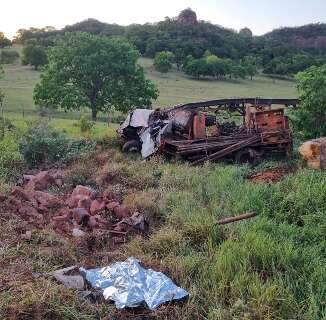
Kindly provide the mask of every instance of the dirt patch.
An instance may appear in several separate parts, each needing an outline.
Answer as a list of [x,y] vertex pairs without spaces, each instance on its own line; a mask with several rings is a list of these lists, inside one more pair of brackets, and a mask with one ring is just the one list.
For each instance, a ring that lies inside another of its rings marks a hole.
[[280,181],[285,175],[289,174],[289,170],[287,168],[281,167],[277,167],[279,168],[275,168],[262,171],[254,174],[249,177],[249,180],[255,183],[274,183]]

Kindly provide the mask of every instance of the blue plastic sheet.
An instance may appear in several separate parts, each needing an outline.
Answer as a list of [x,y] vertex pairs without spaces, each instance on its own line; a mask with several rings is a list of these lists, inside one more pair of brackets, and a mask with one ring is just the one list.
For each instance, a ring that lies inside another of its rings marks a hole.
[[172,280],[162,273],[150,269],[146,269],[142,267],[137,259],[130,257],[124,262],[118,262],[106,267],[87,270],[81,268],[80,271],[85,274],[86,279],[94,288],[101,289],[106,300],[111,300],[115,302],[115,306],[119,309],[127,307],[135,307],[144,305],[151,310],[155,309],[161,304],[169,301],[181,299],[188,296],[188,292],[174,284]]

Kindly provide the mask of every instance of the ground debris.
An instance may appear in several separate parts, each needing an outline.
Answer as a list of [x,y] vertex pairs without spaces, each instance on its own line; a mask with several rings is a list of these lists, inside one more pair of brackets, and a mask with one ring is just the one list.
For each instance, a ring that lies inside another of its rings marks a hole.
[[141,233],[145,232],[146,223],[143,215],[138,212],[133,212],[126,206],[122,204],[115,198],[113,194],[106,192],[100,193],[88,186],[78,185],[70,192],[59,195],[55,195],[48,191],[48,187],[57,186],[60,179],[60,184],[64,182],[64,173],[60,170],[55,171],[42,171],[33,175],[24,175],[22,186],[15,186],[12,190],[10,197],[2,196],[2,201],[7,204],[8,210],[20,216],[30,224],[41,229],[50,228],[59,234],[78,238],[83,237],[88,233],[97,229],[107,231],[113,231],[115,238],[121,238],[118,242],[126,242],[125,236],[132,230]]
[[249,180],[255,183],[274,183],[280,181],[283,177],[289,173],[289,170],[283,167],[277,167],[279,168],[275,168],[262,171],[254,174],[249,177]]

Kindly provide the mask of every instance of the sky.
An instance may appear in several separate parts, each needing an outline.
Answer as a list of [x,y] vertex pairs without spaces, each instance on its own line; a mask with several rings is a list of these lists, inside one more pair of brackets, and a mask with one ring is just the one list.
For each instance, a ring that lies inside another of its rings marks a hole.
[[0,31],[5,33],[11,39],[19,28],[52,26],[59,28],[75,23],[88,18],[94,18],[104,22],[125,25],[135,23],[156,22],[162,20],[167,16],[172,17],[177,16],[180,11],[188,7],[192,8],[197,13],[198,19],[207,21],[237,30],[244,27],[249,27],[255,35],[260,35],[282,26],[296,26],[319,22],[326,22],[326,0],[159,0],[93,0],[89,1],[83,0],[10,0],[1,2]]

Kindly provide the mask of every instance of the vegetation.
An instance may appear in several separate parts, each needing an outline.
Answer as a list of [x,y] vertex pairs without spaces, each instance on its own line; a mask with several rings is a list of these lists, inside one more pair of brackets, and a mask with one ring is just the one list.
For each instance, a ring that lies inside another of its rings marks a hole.
[[[86,32],[97,35],[108,36],[119,36],[124,37],[134,44],[143,56],[154,58],[157,53],[164,51],[173,52],[178,69],[180,68],[187,56],[191,55],[195,59],[204,58],[205,53],[208,49],[212,54],[222,59],[231,59],[236,66],[235,70],[237,74],[242,74],[244,70],[239,63],[249,56],[260,62],[263,72],[267,74],[279,74],[292,76],[310,66],[324,64],[326,60],[326,50],[324,38],[325,24],[310,25],[298,28],[285,28],[274,31],[264,36],[258,37],[253,36],[250,29],[244,28],[238,32],[215,25],[208,22],[198,20],[195,12],[190,9],[185,9],[177,17],[169,18],[154,24],[147,23],[143,25],[135,24],[125,27],[112,24],[107,24],[93,19],[89,19],[76,24],[59,30],[49,27],[40,29],[34,28],[27,30],[19,29],[14,43],[27,43],[32,39],[43,46],[53,46],[57,39],[61,37],[67,32]],[[317,48],[312,48],[318,43]]]
[[12,64],[16,62],[19,58],[20,57],[18,52],[15,50],[2,50],[0,54],[0,62],[3,64]]
[[90,108],[92,112],[92,120],[96,120],[98,112],[106,112],[113,109],[126,112],[135,105],[150,106],[152,99],[156,99],[158,93],[156,88],[150,81],[145,79],[143,70],[137,63],[139,56],[137,51],[127,42],[122,40],[96,36],[85,33],[69,34],[60,40],[49,52],[49,63],[41,77],[41,82],[35,86],[34,98],[36,105],[55,108],[59,107],[65,110],[78,110],[82,108]]
[[43,66],[47,64],[47,55],[44,48],[42,46],[31,43],[24,47],[23,52],[22,64],[25,65],[29,65],[33,66],[37,71],[40,66]]
[[300,131],[304,138],[314,138],[326,136],[326,95],[325,91],[326,81],[326,65],[319,67],[312,67],[301,73],[299,73],[297,77],[298,81],[298,87],[301,101],[299,109],[295,111],[294,123],[298,131]]
[[5,36],[3,32],[0,32],[0,49],[3,48],[10,46],[11,46],[11,41],[7,38]]
[[35,124],[30,124],[27,130],[19,141],[19,149],[29,167],[35,167],[41,164],[49,164],[60,161],[63,162],[69,162],[77,158],[83,154],[94,150],[95,146],[94,142],[83,140],[73,140],[63,133],[54,129],[43,122]]
[[163,51],[161,52],[156,53],[154,60],[154,66],[156,70],[162,73],[166,73],[170,70],[172,69],[173,57],[173,53]]
[[[261,169],[281,165],[273,161],[255,169],[230,165],[212,164],[198,168],[190,167],[183,163],[167,163],[162,159],[155,157],[145,163],[138,159],[127,157],[112,147],[100,151],[108,157],[105,163],[99,164],[94,155],[78,159],[69,170],[70,183],[92,182],[97,189],[96,178],[103,172],[108,172],[116,178],[108,186],[114,190],[124,190],[124,204],[145,213],[153,229],[149,239],[136,238],[121,248],[106,254],[110,241],[102,234],[95,233],[79,241],[73,241],[49,230],[33,230],[31,240],[21,240],[20,234],[23,223],[22,219],[6,212],[0,212],[2,222],[0,236],[3,264],[0,273],[2,279],[6,279],[6,290],[0,293],[0,316],[8,319],[13,313],[17,316],[34,316],[36,312],[39,317],[91,319],[99,317],[140,319],[129,311],[118,311],[112,304],[104,303],[94,304],[79,299],[75,291],[68,289],[49,278],[32,278],[17,270],[32,270],[36,272],[49,272],[71,264],[102,266],[112,260],[120,261],[131,255],[135,256],[147,266],[163,271],[191,293],[188,301],[161,308],[152,316],[165,319],[265,319],[322,319],[324,311],[325,291],[324,238],[323,223],[325,207],[326,183],[325,173],[302,168],[275,184],[255,184],[247,180],[247,176]],[[221,217],[234,215],[252,210],[260,214],[256,218],[226,226],[219,226],[214,222]],[[298,164],[292,161],[289,165],[294,171]]]

